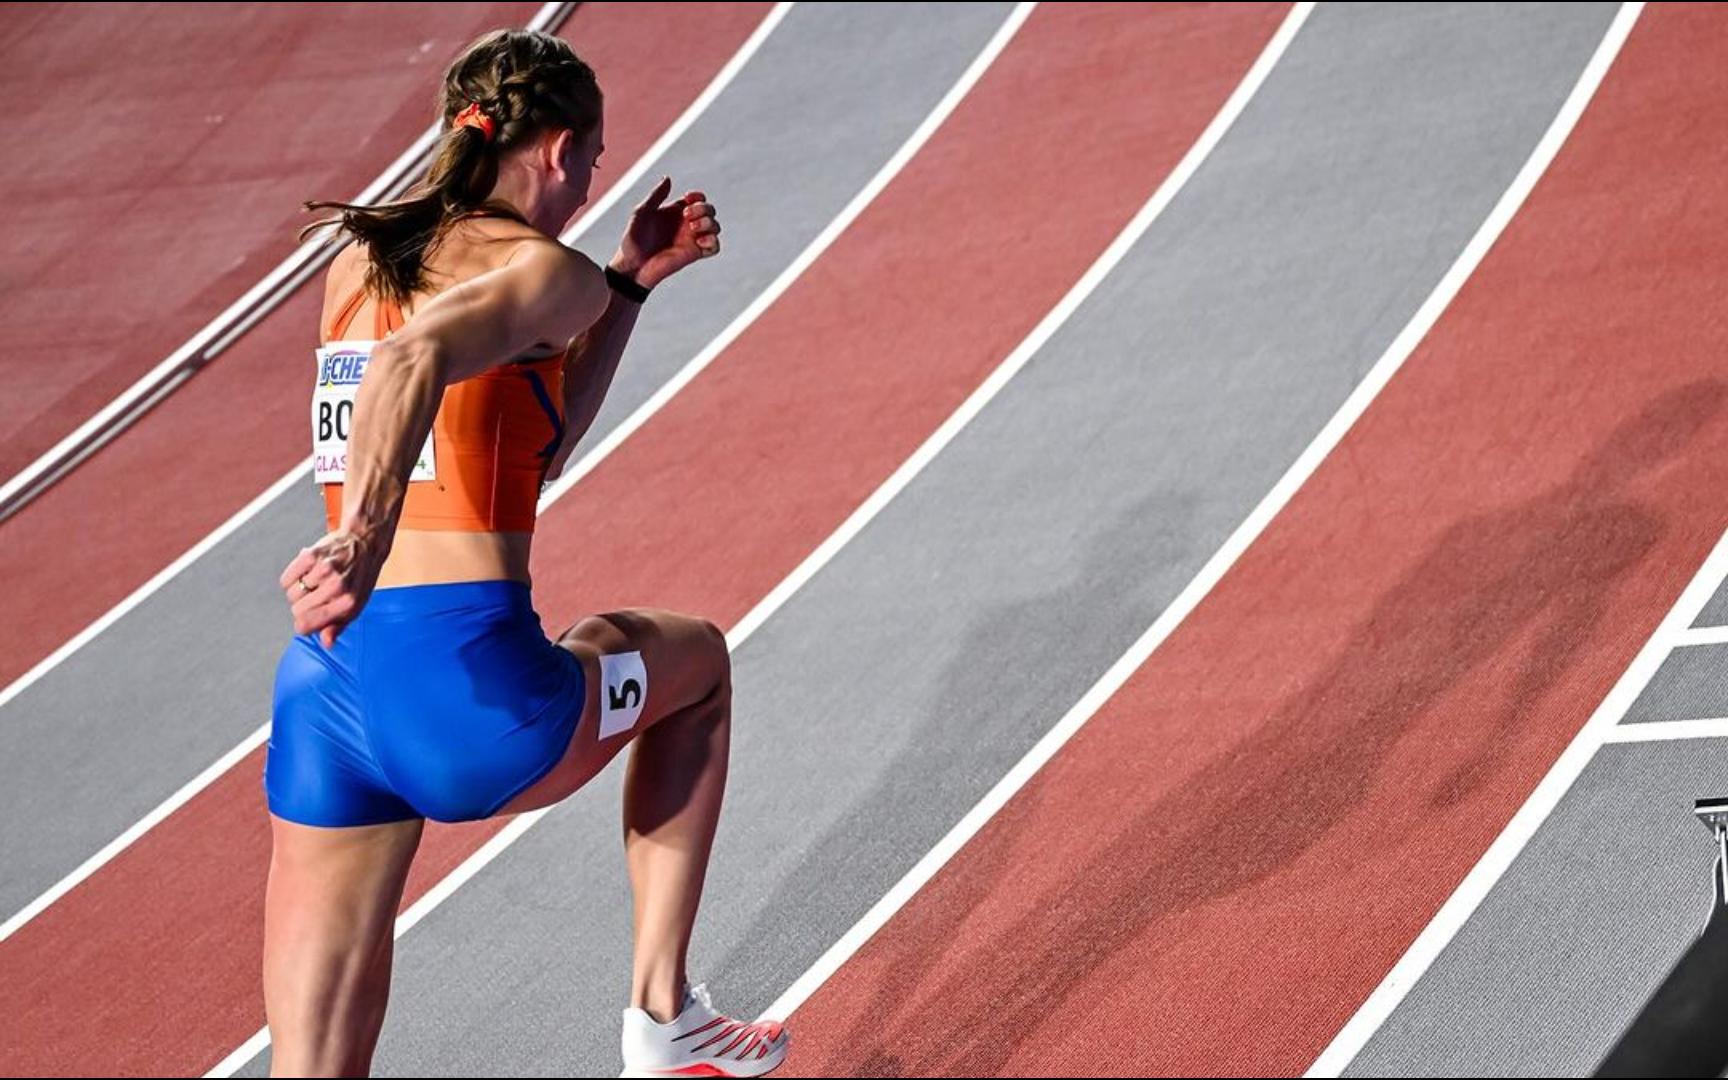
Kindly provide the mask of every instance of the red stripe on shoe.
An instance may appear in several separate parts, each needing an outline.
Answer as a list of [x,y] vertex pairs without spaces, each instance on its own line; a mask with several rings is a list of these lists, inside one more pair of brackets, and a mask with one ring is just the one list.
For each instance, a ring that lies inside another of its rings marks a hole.
[[718,1017],[714,1019],[698,1028],[676,1037],[671,1041],[675,1042],[698,1035],[711,1029],[717,1025],[726,1022],[724,1017]]
[[725,1039],[738,1029],[741,1025],[734,1023],[729,1025],[718,1035],[712,1038],[706,1042],[692,1049],[690,1053],[697,1053],[710,1046]]

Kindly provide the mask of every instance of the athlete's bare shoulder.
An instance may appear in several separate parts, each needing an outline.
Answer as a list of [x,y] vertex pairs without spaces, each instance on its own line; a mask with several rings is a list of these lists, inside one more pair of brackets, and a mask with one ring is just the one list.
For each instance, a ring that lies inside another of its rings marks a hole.
[[532,236],[522,238],[506,261],[506,266],[526,262],[577,282],[591,284],[598,280],[603,286],[603,274],[598,265],[587,255],[535,230]]
[[328,325],[338,308],[350,299],[354,292],[361,287],[365,279],[366,261],[363,250],[357,243],[344,246],[336,255],[325,274],[322,325]]
[[333,279],[352,277],[356,278],[363,274],[366,261],[364,245],[352,243],[346,245],[333,257],[328,278]]
[[510,272],[523,276],[526,294],[540,296],[556,314],[553,320],[567,332],[548,340],[549,345],[563,347],[571,338],[585,330],[605,312],[610,290],[600,267],[587,255],[543,234],[521,239],[505,265]]
[[583,288],[592,289],[595,280],[604,281],[600,269],[590,258],[522,221],[502,215],[475,215],[454,222],[442,242],[427,255],[426,266],[429,277],[448,279],[437,282],[444,286],[490,270],[527,264],[533,272]]

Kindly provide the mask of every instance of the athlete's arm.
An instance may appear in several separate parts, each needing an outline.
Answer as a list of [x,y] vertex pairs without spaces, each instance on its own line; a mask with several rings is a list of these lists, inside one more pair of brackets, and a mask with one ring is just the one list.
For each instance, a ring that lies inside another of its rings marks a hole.
[[436,415],[446,385],[583,332],[603,314],[610,293],[597,266],[585,256],[550,242],[527,242],[508,264],[455,285],[426,303],[402,329],[375,346],[354,400],[343,494],[343,517],[336,530],[299,555],[282,574],[282,584],[293,606],[296,633],[322,632],[328,646],[365,603],[392,545],[410,474]]
[[[671,177],[664,177],[634,209],[619,247],[609,265],[649,289],[693,262],[718,253],[720,227],[713,208],[702,191],[690,191],[670,204],[664,202],[671,190]],[[546,473],[548,480],[560,476],[569,455],[594,421],[609,390],[641,305],[615,293],[604,313],[570,348],[563,376],[565,435]]]
[[602,315],[610,292],[596,266],[585,256],[549,242],[530,242],[509,264],[451,287],[420,308],[403,328],[376,346],[356,395],[343,496],[343,528],[362,536],[379,534],[387,549],[406,491],[407,479],[437,413],[444,387],[539,348],[562,342],[584,331]]
[[[564,436],[546,472],[546,478],[549,482],[561,474],[569,456],[593,423],[612,382],[642,305],[613,291],[606,312],[573,344],[568,353],[563,373]],[[618,261],[611,264],[624,272]]]

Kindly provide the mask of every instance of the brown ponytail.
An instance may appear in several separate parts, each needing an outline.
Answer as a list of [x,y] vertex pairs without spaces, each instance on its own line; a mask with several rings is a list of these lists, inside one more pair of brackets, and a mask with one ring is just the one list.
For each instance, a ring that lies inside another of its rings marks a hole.
[[[456,220],[480,210],[521,219],[513,210],[489,199],[497,180],[499,155],[550,129],[569,128],[582,139],[600,122],[601,95],[592,69],[575,55],[567,43],[553,35],[535,31],[498,30],[479,37],[448,67],[438,105],[445,129],[427,176],[398,201],[371,206],[324,200],[307,201],[306,210],[332,210],[338,213],[307,225],[301,236],[323,227],[335,227],[365,246],[369,262],[365,283],[370,294],[403,303],[423,285],[425,254]],[[475,106],[492,127],[490,134],[478,124],[451,126],[458,114]]]

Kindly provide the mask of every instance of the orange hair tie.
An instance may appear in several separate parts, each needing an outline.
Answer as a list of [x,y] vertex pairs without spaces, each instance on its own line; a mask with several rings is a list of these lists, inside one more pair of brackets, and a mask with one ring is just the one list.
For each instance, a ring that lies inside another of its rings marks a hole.
[[452,128],[473,127],[480,129],[487,144],[493,140],[496,128],[495,122],[483,111],[478,103],[471,102],[469,105],[456,114],[452,121]]

